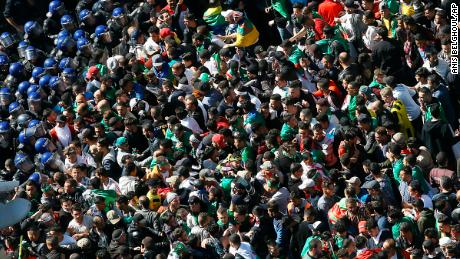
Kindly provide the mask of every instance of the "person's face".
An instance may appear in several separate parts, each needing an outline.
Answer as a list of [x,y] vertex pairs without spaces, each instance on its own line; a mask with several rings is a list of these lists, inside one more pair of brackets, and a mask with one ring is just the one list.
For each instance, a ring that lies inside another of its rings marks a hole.
[[236,223],[240,224],[244,222],[246,217],[246,215],[238,213],[234,213],[234,218]]
[[29,239],[29,240],[33,242],[38,240],[39,236],[38,232],[34,230],[29,230],[28,232],[27,230],[27,235]]
[[360,3],[362,3],[362,6],[364,10],[373,10],[373,2],[369,2],[369,1],[364,0]]
[[451,228],[450,224],[442,223],[438,223],[439,230],[443,233],[449,233],[451,232]]
[[189,28],[195,28],[196,26],[197,25],[195,20],[184,19],[184,25],[188,27]]
[[434,19],[435,15],[435,10],[428,10],[430,9],[424,11],[424,13],[425,17],[430,20]]
[[277,77],[275,78],[275,82],[277,86],[282,88],[286,86],[287,84],[288,83],[284,80]]
[[323,188],[323,192],[326,196],[331,197],[335,195],[335,189],[332,187],[326,187],[328,188]]
[[374,228],[373,228],[369,230],[369,234],[373,237],[376,237],[378,235],[379,231],[380,230],[376,227]]
[[385,144],[386,142],[386,136],[384,135],[380,135],[382,134],[375,133],[375,139],[377,142],[377,143],[381,144]]
[[201,207],[200,209],[200,204],[199,202],[195,202],[195,203],[190,204],[190,208],[192,212],[196,213],[200,211]]
[[185,106],[186,110],[194,110],[195,107],[192,100],[187,99],[185,102]]
[[73,193],[74,189],[72,185],[70,183],[66,182],[64,185],[64,192],[67,193]]
[[77,221],[81,221],[83,219],[83,215],[81,211],[78,211],[74,210],[73,212],[72,210],[72,215],[75,220]]
[[320,141],[323,139],[324,139],[325,135],[323,131],[324,130],[319,130],[317,129],[313,131],[314,135],[315,136],[313,136],[315,140]]
[[70,201],[66,201],[61,204],[61,205],[64,211],[70,212],[72,206],[72,202]]
[[106,207],[105,202],[99,202],[101,203],[97,203],[95,204],[97,209],[100,211],[104,211],[105,207]]
[[350,96],[354,96],[358,94],[358,89],[354,87],[350,84],[348,84],[347,89],[347,91]]
[[431,55],[428,57],[429,59],[430,64],[433,64],[434,65],[438,63],[438,59],[437,55]]
[[270,99],[269,106],[270,104],[270,108],[273,108],[271,109],[276,110],[280,108],[281,104],[281,102],[277,100],[274,100]]
[[296,87],[291,87],[288,89],[288,93],[290,97],[295,98],[299,98],[300,96],[300,88]]
[[268,248],[270,255],[274,256],[278,256],[279,254],[279,248],[275,245],[269,245]]
[[382,96],[384,102],[388,104],[391,104],[393,101],[393,96],[389,95],[384,95],[386,96]]
[[347,205],[346,203],[347,210],[351,212],[352,213],[356,213],[358,208],[356,204],[352,203],[350,204],[349,202]]
[[420,103],[429,104],[431,102],[432,98],[432,96],[428,94],[423,92],[419,92],[419,101]]
[[27,185],[26,188],[26,193],[28,197],[33,197],[35,195],[36,191],[36,187],[35,187],[31,185]]
[[242,148],[246,145],[245,141],[244,141],[240,139],[234,139],[234,146],[238,149]]
[[442,46],[441,44],[442,52],[449,54],[447,55],[450,55],[451,45],[449,44],[443,44]]
[[385,9],[381,9],[380,12],[381,16],[386,17],[388,17],[390,13],[388,8],[383,8]]

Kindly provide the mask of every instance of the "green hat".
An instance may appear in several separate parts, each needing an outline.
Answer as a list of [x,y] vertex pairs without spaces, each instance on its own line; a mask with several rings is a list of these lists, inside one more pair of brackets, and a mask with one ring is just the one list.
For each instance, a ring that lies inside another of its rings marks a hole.
[[115,145],[116,147],[120,147],[121,145],[128,144],[128,141],[126,137],[120,137],[116,139]]
[[209,82],[210,79],[210,75],[207,73],[202,73],[199,78],[200,81],[205,82]]

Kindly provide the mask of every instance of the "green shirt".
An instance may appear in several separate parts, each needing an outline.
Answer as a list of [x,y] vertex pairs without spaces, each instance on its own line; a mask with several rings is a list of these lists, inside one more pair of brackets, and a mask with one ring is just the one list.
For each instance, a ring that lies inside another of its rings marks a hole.
[[404,166],[403,164],[403,160],[404,159],[400,158],[393,164],[393,174],[394,178],[398,183],[398,185],[401,181],[400,176],[400,172]]

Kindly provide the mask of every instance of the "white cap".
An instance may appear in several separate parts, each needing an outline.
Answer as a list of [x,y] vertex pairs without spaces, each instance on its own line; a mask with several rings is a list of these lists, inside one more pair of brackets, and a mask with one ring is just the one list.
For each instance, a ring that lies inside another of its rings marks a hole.
[[315,184],[314,180],[308,178],[304,180],[301,185],[300,185],[297,187],[301,190],[307,189],[305,188],[310,188],[315,186]]
[[452,239],[448,237],[443,237],[439,239],[439,244],[442,248],[442,246],[446,246],[451,244],[454,243]]
[[112,71],[118,68],[118,61],[115,57],[111,57],[107,59],[107,65],[108,69]]
[[361,181],[358,177],[354,176],[355,177],[352,177],[348,180],[345,181],[348,183],[353,184],[357,184],[361,185]]

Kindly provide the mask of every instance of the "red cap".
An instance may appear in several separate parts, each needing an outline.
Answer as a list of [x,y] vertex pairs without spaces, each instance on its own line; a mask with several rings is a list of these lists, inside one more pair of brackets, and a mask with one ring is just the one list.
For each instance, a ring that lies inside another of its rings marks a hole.
[[219,148],[224,148],[226,147],[226,143],[223,135],[221,134],[214,134],[212,138],[212,142],[216,144]]
[[99,69],[95,66],[91,66],[88,70],[86,74],[86,79],[90,79],[98,74],[96,73],[99,73]]
[[162,28],[160,31],[160,37],[163,39],[173,34],[173,33],[170,28]]

